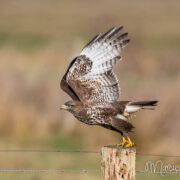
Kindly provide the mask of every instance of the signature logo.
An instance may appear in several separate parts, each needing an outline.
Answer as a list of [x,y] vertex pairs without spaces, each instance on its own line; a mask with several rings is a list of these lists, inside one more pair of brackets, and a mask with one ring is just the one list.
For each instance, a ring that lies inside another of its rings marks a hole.
[[152,173],[156,174],[156,173],[161,175],[164,176],[166,175],[164,174],[180,174],[180,165],[165,164],[163,161],[159,160],[155,162],[147,161],[145,164],[145,172]]

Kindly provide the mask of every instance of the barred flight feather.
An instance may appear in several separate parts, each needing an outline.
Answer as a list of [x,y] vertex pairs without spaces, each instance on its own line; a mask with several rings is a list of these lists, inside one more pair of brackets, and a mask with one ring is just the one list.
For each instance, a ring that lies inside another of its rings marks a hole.
[[[126,37],[127,37],[128,33],[121,34],[123,28],[122,26],[118,28],[113,28],[109,29],[106,33],[96,35],[84,48],[80,54],[76,59],[69,69],[69,73],[68,73],[66,78],[68,83],[76,93],[80,99],[82,101],[86,104],[91,104],[95,103],[97,104],[101,104],[114,101],[118,99],[120,95],[120,89],[118,81],[115,75],[112,70],[116,63],[121,60],[120,54],[129,41]],[[89,95],[86,97],[84,89],[88,91]]]

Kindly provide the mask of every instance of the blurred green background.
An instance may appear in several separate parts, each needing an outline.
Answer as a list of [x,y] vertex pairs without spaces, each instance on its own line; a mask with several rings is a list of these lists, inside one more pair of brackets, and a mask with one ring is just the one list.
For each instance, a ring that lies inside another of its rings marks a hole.
[[[159,104],[155,111],[142,111],[131,121],[136,128],[132,136],[136,143],[138,152],[160,154],[169,154],[173,155],[180,154],[180,135],[179,131],[180,123],[179,112],[180,102],[180,20],[180,0],[153,0],[149,1],[139,0],[60,0],[0,0],[0,117],[0,149],[43,149],[66,150],[89,150],[100,151],[101,146],[120,143],[120,135],[100,127],[91,127],[78,122],[69,112],[59,111],[60,105],[70,99],[59,87],[59,82],[72,58],[78,55],[85,44],[97,33],[106,31],[109,27],[124,25],[124,32],[128,31],[131,42],[123,52],[123,60],[115,68],[122,90],[121,100],[159,100]],[[47,153],[0,153],[0,169],[100,169],[100,155],[94,155]],[[67,180],[71,179],[80,180],[101,179],[100,173],[56,174],[31,174],[20,174],[0,173],[0,179],[30,179],[34,180],[57,179]],[[138,180],[149,179],[161,179],[163,178],[157,175],[137,175]],[[144,157],[143,161],[137,158],[140,169],[143,170],[143,163],[151,157]],[[163,179],[178,180],[180,176],[168,176]],[[173,164],[178,163],[178,159],[172,159]]]

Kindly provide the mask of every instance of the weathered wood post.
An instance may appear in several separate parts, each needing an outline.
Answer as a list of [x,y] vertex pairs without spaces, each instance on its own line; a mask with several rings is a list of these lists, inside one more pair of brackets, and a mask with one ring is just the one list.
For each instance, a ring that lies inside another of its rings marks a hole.
[[102,147],[101,153],[102,153],[102,162],[101,168],[103,179],[104,180],[135,180],[135,163],[136,151],[134,147],[132,148],[125,148],[114,146],[104,146],[106,147]]

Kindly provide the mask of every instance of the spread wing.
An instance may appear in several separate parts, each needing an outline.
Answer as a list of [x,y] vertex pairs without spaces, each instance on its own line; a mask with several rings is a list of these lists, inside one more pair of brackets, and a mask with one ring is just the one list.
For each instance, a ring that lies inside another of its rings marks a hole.
[[117,62],[121,60],[120,54],[122,50],[128,43],[130,39],[124,39],[127,37],[128,33],[121,34],[123,27],[113,28],[109,30],[105,33],[101,35],[101,34],[96,35],[84,48],[80,54],[80,56],[76,57],[71,63],[64,77],[67,84],[71,87],[75,94],[75,96],[79,98],[84,104],[89,105],[95,105],[104,104],[108,102],[110,103],[118,99],[120,95],[120,90],[117,78],[113,72],[112,69]]
[[74,100],[80,100],[77,95],[71,87],[66,80],[66,77],[69,72],[69,70],[73,64],[76,60],[76,58],[73,60],[72,61],[69,66],[67,70],[60,83],[60,87]]

